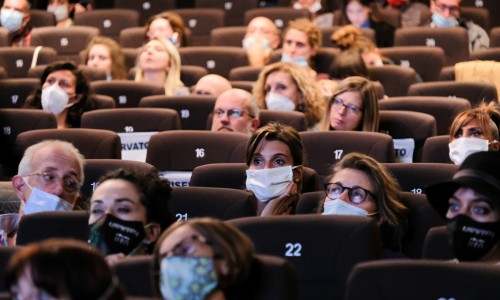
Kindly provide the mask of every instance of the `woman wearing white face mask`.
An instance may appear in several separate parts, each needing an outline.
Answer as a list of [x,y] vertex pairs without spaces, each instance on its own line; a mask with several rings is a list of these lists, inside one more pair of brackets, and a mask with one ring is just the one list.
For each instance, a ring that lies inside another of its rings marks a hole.
[[324,112],[324,101],[322,97],[321,88],[305,69],[293,64],[292,63],[275,63],[264,68],[259,75],[259,77],[254,86],[253,93],[260,108],[272,110],[296,111],[303,112],[305,115],[310,129],[321,119]]
[[49,0],[47,8],[47,11],[54,14],[57,23],[56,26],[62,28],[69,27],[73,25],[73,21],[70,17],[71,12],[73,12],[75,4],[68,1],[70,0]]
[[41,77],[41,85],[38,89],[33,97],[28,99],[25,104],[25,108],[37,108],[52,112],[56,117],[58,128],[72,128],[80,127],[80,122],[82,114],[87,111],[94,109],[95,105],[91,98],[90,84],[79,68],[71,62],[56,62],[45,69]]
[[392,175],[374,159],[361,153],[348,153],[334,166],[332,174],[325,185],[325,198],[320,204],[318,212],[325,215],[354,215],[374,218],[381,228],[382,238],[384,248],[399,252],[401,248],[401,239],[407,227],[406,208],[400,201],[400,190],[399,185]]
[[257,206],[257,215],[272,215],[293,214],[300,195],[302,185],[303,161],[303,148],[300,137],[296,130],[290,126],[278,123],[271,123],[260,128],[252,134],[247,147],[246,160],[248,168],[247,172],[246,188],[255,195]]
[[473,153],[481,151],[496,151],[500,150],[498,123],[500,120],[500,112],[496,103],[490,102],[489,104],[483,103],[479,106],[463,112],[456,116],[450,129],[450,136],[449,151],[450,159],[456,164],[460,164],[464,161],[466,157]]

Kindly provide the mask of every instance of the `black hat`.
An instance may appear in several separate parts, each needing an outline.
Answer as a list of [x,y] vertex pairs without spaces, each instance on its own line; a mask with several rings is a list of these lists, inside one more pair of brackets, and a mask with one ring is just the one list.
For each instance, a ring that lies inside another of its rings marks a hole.
[[465,159],[453,177],[451,181],[435,184],[426,188],[427,197],[430,203],[443,218],[448,210],[450,197],[461,187],[468,187],[485,196],[489,199],[496,202],[500,207],[500,152],[494,151],[481,151],[470,155]]

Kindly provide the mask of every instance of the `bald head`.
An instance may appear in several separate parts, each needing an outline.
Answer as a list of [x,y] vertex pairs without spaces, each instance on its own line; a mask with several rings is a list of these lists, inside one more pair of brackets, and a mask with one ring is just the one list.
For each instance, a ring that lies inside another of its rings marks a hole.
[[249,23],[247,27],[245,38],[253,37],[258,39],[259,38],[264,38],[268,40],[270,46],[274,49],[278,47],[280,40],[279,31],[274,22],[268,18],[259,16],[252,19]]
[[212,95],[217,97],[224,92],[232,88],[230,82],[225,78],[219,75],[215,74],[210,74],[202,77],[196,84],[193,91],[194,94],[207,95]]
[[255,98],[247,91],[240,89],[230,89],[222,94],[218,97],[214,107],[214,111],[212,123],[212,131],[224,131],[248,133],[252,132],[259,126],[259,110]]

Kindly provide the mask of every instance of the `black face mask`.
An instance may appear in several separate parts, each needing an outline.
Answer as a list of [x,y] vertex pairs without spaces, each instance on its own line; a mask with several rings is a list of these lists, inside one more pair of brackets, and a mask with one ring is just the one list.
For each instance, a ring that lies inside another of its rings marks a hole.
[[102,255],[107,255],[119,253],[123,253],[124,255],[128,255],[142,243],[145,237],[144,225],[142,221],[125,221],[115,217],[114,215],[107,214],[103,221],[100,220],[90,225],[90,234],[89,243],[101,251]]
[[476,261],[482,258],[496,245],[500,238],[500,222],[495,222],[483,223],[475,221],[465,215],[460,214],[454,218],[448,220],[447,225],[449,240],[456,258],[460,261]]

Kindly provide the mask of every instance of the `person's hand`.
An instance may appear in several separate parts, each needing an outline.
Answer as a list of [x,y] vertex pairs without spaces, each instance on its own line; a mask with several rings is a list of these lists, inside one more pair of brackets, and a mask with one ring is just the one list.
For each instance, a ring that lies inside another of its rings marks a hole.
[[124,259],[125,257],[126,256],[122,253],[115,253],[117,254],[112,254],[105,256],[105,259],[108,264],[108,265],[112,266],[116,264],[118,262]]
[[264,39],[261,37],[255,37],[254,40],[255,40],[247,49],[247,54],[250,66],[259,67],[261,67],[265,65],[269,59],[271,54],[272,50],[268,45],[268,47],[264,47],[264,43],[265,43]]

